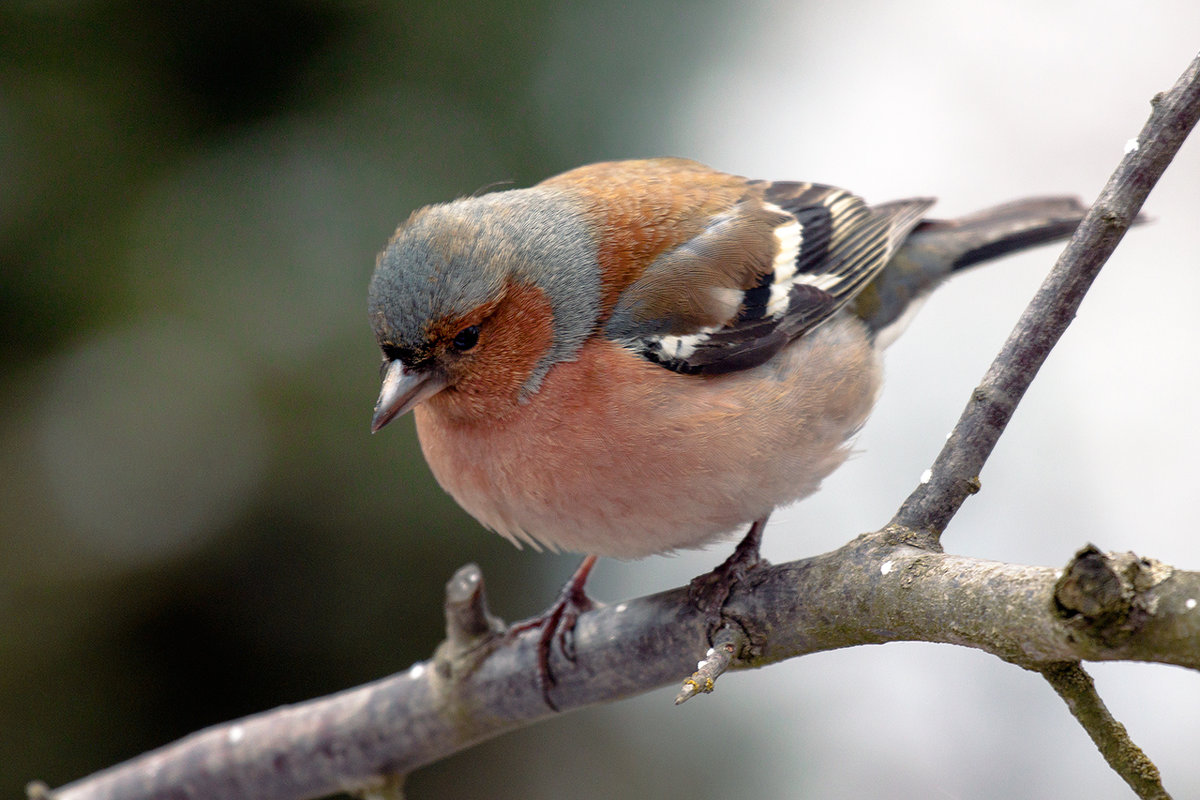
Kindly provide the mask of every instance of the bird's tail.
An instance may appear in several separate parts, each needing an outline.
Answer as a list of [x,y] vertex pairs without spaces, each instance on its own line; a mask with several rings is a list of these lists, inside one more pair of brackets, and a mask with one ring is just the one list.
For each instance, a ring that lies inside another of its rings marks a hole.
[[[886,346],[899,334],[926,295],[951,273],[1017,251],[1070,237],[1088,209],[1076,199],[1067,197],[1049,197],[1018,200],[953,220],[924,220],[917,225],[885,268],[855,300],[853,310],[870,328],[881,346]],[[875,207],[885,209],[892,204]]]

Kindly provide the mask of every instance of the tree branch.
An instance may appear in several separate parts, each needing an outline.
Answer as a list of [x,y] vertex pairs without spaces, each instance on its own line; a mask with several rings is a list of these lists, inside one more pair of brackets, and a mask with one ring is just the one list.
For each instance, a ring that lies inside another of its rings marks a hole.
[[[1151,661],[1200,668],[1200,613],[1187,600],[1200,597],[1200,575],[1147,561],[1146,574],[1126,575],[1130,612],[1119,640],[1092,632],[1097,623],[1108,630],[1116,623],[1069,609],[1057,598],[1066,586],[1057,569],[1007,564],[932,552],[891,530],[865,535],[828,554],[753,571],[731,594],[727,615],[746,632],[748,642],[734,668],[756,667],[819,651],[897,641],[939,642],[971,646],[1033,670],[1080,659]],[[58,800],[210,797],[262,799],[312,797],[379,782],[381,775],[403,774],[488,738],[555,715],[545,704],[536,677],[536,630],[515,637],[470,623],[447,637],[466,646],[443,646],[432,660],[360,688],[211,728],[53,793]],[[582,614],[575,629],[576,661],[570,664],[555,650],[555,702],[563,710],[622,699],[678,681],[706,648],[707,618],[688,603],[686,586]],[[1070,582],[1070,603],[1108,609],[1113,591],[1106,581]],[[450,582],[483,587],[476,568],[471,566]],[[462,599],[452,595],[447,603],[451,629],[456,626]],[[489,619],[480,594],[476,605],[479,619]]]
[[902,505],[893,523],[940,534],[968,496],[979,490],[978,476],[1026,390],[1075,315],[1085,293],[1135,218],[1147,197],[1200,117],[1200,56],[1196,57],[1168,93],[1154,97],[1152,114],[1096,200],[985,375],[932,467],[930,480],[918,486]]
[[1088,733],[1108,763],[1143,800],[1170,800],[1162,785],[1158,769],[1130,739],[1124,726],[1111,715],[1095,690],[1094,682],[1078,662],[1073,662],[1043,667],[1041,673],[1067,704],[1072,713]]
[[[1078,660],[1156,661],[1200,669],[1200,573],[1179,571],[1155,561],[1083,548],[1066,570],[1009,565],[941,553],[938,536],[967,495],[978,489],[978,473],[1036,371],[1071,319],[1086,289],[1200,114],[1200,56],[1171,91],[1157,102],[1149,121],[995,361],[934,466],[932,477],[907,499],[891,524],[825,555],[751,571],[731,594],[723,613],[739,652],[727,662],[731,669],[754,667],[822,650],[895,641],[945,642],[977,648],[1047,676],[1122,775],[1132,776],[1163,796],[1152,769],[1080,677]],[[395,794],[403,774],[492,736],[551,716],[536,678],[537,632],[505,634],[487,611],[477,568],[467,567],[447,587],[447,639],[432,660],[366,686],[214,727],[52,792],[58,800],[165,798],[305,798],[358,787]],[[575,659],[569,663],[556,652],[554,700],[563,710],[625,698],[679,680],[708,647],[708,620],[688,603],[686,587],[585,613],[575,626]],[[49,796],[44,786],[32,786],[30,795]]]
[[[1200,54],[1165,95],[1155,96],[1151,116],[1089,211],[975,391],[932,468],[929,480],[918,485],[894,517],[893,524],[939,536],[966,498],[980,489],[978,476],[1026,390],[1075,315],[1087,290],[1133,221],[1151,191],[1200,117]],[[1155,767],[1128,737],[1123,727],[1110,716],[1087,679],[1095,703],[1068,698],[1059,669],[1041,672],[1068,703],[1108,761],[1141,797],[1166,797]],[[1080,707],[1091,707],[1094,713],[1081,715]]]

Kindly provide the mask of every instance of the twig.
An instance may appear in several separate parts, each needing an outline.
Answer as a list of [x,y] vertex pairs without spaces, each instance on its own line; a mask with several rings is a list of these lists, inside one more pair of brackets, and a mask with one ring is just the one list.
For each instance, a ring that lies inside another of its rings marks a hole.
[[1158,769],[1130,738],[1125,727],[1112,716],[1096,691],[1094,683],[1078,661],[1044,666],[1040,672],[1067,704],[1072,713],[1087,732],[1107,762],[1143,800],[1170,800],[1170,796],[1163,787]]
[[684,681],[680,691],[675,699],[675,705],[679,705],[698,694],[712,692],[717,678],[730,668],[738,656],[749,644],[747,636],[736,626],[727,624],[718,630],[714,636],[713,645],[698,664],[695,672]]
[[446,623],[446,637],[435,658],[435,667],[450,677],[457,673],[469,672],[503,637],[506,627],[500,619],[492,615],[487,605],[482,572],[476,564],[471,563],[459,568],[447,583],[444,608]]
[[893,520],[893,524],[940,534],[968,496],[979,490],[978,476],[1018,404],[1050,352],[1071,322],[1088,288],[1136,216],[1146,198],[1200,117],[1200,58],[1199,54],[1169,92],[1154,99],[1151,116],[1100,194],[983,378],[932,467],[930,480],[919,485],[906,500]]
[[[1200,58],[1199,54],[1168,93],[1154,98],[1152,113],[1044,282],[979,385],[931,469],[930,478],[915,489],[892,520],[894,525],[939,536],[966,498],[978,490],[980,471],[1036,374],[1074,316],[1088,288],[1135,218],[1149,193],[1200,118]],[[1129,739],[1125,729],[1107,712],[1079,663],[1041,670],[1099,747],[1109,764],[1143,797],[1166,797],[1155,766]],[[1129,605],[1129,587],[1099,560],[1086,560],[1092,553],[1082,551],[1055,591],[1059,609],[1073,611],[1063,599],[1095,576],[1106,578],[1089,586],[1105,596],[1085,599],[1084,605],[1103,613],[1078,615],[1090,624],[1088,633],[1096,637],[1097,630],[1123,632],[1136,619],[1135,608]],[[1118,623],[1114,628],[1106,619],[1115,612]]]

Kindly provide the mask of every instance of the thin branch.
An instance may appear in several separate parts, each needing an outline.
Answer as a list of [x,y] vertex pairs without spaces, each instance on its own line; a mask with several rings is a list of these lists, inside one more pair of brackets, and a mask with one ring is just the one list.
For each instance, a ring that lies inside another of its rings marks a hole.
[[695,672],[684,681],[680,691],[675,700],[675,704],[680,705],[697,694],[711,693],[714,689],[716,679],[731,667],[749,647],[749,640],[740,627],[728,624],[721,627],[713,636],[713,645],[698,664]]
[[1158,769],[1129,737],[1126,728],[1112,716],[1096,691],[1094,682],[1077,661],[1045,666],[1040,672],[1068,705],[1072,713],[1084,728],[1109,764],[1143,800],[1170,800],[1170,796],[1163,787]]
[[[1027,389],[1073,318],[1094,279],[1136,217],[1148,195],[1200,118],[1200,58],[1198,54],[1169,92],[1154,99],[1152,113],[1042,285],[979,385],[931,469],[931,479],[919,485],[896,513],[893,524],[939,536],[967,497],[979,490],[979,473]],[[1082,668],[1076,665],[1077,672],[1054,669],[1042,671],[1090,734],[1110,765],[1143,797],[1165,797],[1156,768],[1129,739],[1123,727],[1109,715],[1087,678],[1087,693],[1067,695],[1067,686],[1082,687]],[[1104,620],[1115,605],[1122,624],[1137,610],[1127,606],[1119,575],[1093,553],[1081,552],[1060,587],[1059,599],[1070,609],[1070,591],[1093,579],[1114,591],[1096,601],[1099,608],[1079,611],[1083,619]],[[1120,623],[1110,633],[1121,635]]]
[[1200,116],[1200,58],[1199,54],[1169,92],[1154,99],[1151,116],[1089,211],[972,396],[932,468],[930,480],[914,489],[893,520],[893,524],[940,534],[968,496],[978,491],[980,472],[1018,404],[1050,352],[1071,322],[1088,288],[1137,215],[1150,191],[1166,169]]

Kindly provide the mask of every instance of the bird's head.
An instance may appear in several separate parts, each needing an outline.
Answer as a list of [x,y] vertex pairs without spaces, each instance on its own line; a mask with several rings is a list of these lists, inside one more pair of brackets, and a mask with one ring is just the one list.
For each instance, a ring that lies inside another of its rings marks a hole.
[[382,387],[371,425],[373,432],[423,402],[436,397],[449,414],[482,421],[503,416],[534,394],[552,364],[572,358],[594,327],[599,311],[599,276],[593,242],[584,219],[575,206],[553,190],[536,188],[495,193],[419,209],[400,227],[378,259],[369,290],[369,318],[383,356]]

